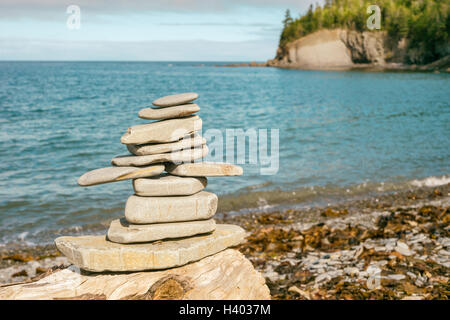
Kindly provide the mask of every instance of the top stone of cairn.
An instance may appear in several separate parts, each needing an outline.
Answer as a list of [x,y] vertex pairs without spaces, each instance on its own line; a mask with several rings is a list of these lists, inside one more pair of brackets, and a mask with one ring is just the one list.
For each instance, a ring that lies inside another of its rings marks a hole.
[[189,92],[190,93],[186,93],[171,95],[159,98],[153,101],[153,105],[155,106],[162,107],[167,107],[180,105],[189,103],[198,98],[198,94],[197,93]]

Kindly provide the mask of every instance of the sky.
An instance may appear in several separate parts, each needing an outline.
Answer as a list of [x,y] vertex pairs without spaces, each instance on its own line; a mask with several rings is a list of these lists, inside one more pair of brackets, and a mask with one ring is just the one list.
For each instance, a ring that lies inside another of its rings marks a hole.
[[[264,61],[274,58],[282,26],[285,10],[290,8],[293,18],[305,13],[312,0],[108,0],[0,0],[0,60],[92,60],[125,61]],[[67,10],[72,4],[80,9],[79,21],[74,15],[75,11]]]

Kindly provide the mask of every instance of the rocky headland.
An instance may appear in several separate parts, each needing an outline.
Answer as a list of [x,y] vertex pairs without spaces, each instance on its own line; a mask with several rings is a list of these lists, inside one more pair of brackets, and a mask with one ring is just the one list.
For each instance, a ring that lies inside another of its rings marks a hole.
[[275,59],[267,61],[266,65],[276,67],[306,69],[346,69],[363,68],[377,70],[390,70],[444,71],[450,72],[450,56],[445,57],[432,63],[424,65],[409,64],[405,63],[406,55],[412,52],[407,52],[408,44],[408,40],[404,38],[397,40],[393,39],[385,32],[380,31],[378,32],[366,31],[362,32],[344,29],[335,29],[331,30],[323,29],[310,34],[288,43],[282,48],[278,48]]
[[227,67],[273,67],[293,69],[316,70],[353,70],[376,71],[412,71],[435,72],[450,72],[450,54],[431,63],[421,65],[407,63],[407,57],[414,54],[408,47],[408,41],[405,37],[399,40],[391,38],[385,31],[367,31],[363,32],[345,29],[322,29],[290,42],[284,46],[277,49],[275,58],[271,59],[266,62],[256,62],[221,65]]

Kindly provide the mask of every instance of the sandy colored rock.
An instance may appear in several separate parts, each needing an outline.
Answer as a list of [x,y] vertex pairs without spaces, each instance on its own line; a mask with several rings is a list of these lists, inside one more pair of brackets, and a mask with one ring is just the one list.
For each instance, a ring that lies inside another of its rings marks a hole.
[[116,166],[144,166],[156,163],[169,162],[180,163],[187,162],[191,162],[195,160],[200,159],[204,157],[208,154],[208,148],[205,144],[200,148],[188,149],[177,151],[170,153],[157,154],[153,155],[137,156],[118,156],[112,159],[111,163]]
[[404,47],[405,41],[394,40],[397,44],[393,46],[388,44],[393,43],[386,31],[382,31],[378,32],[349,30],[345,29],[322,29],[289,42],[285,45],[283,49],[278,48],[276,58],[268,61],[266,65],[281,67],[307,69],[318,69],[345,70],[354,67],[363,61],[370,64],[379,66],[385,65],[387,56],[393,62],[400,62],[405,60],[406,51]]
[[80,177],[77,182],[81,186],[88,186],[95,185],[112,182],[120,181],[128,179],[132,179],[137,178],[155,176],[161,174],[164,170],[164,165],[155,165],[151,166],[138,168],[134,167],[108,167],[94,170],[87,172]]
[[112,221],[108,230],[108,240],[118,243],[136,243],[149,242],[158,240],[179,238],[208,233],[214,230],[216,226],[214,219],[185,222],[179,222],[155,224],[137,225],[128,223],[125,218]]
[[68,258],[70,262],[82,269],[95,272],[110,271],[138,271],[171,268],[184,265],[190,262],[197,261],[205,257],[221,251],[229,247],[237,245],[243,241],[245,236],[245,232],[240,226],[222,224],[218,224],[215,229],[211,234],[185,238],[179,240],[161,241],[150,243],[121,245],[107,240],[105,236],[86,236],[72,237],[70,236],[60,237],[55,240],[56,247]]
[[130,223],[139,224],[159,223],[183,221],[201,220],[210,218],[216,213],[218,201],[217,195],[206,191],[202,191],[191,196],[165,197],[142,197],[133,195],[128,198],[125,208],[125,217]]
[[196,104],[185,104],[183,105],[176,106],[154,109],[156,108],[146,108],[139,111],[139,117],[143,119],[154,120],[169,119],[183,117],[188,116],[199,111],[200,107]]
[[172,175],[183,176],[190,176],[194,177],[203,176],[239,176],[243,174],[243,170],[242,167],[230,164],[225,163],[211,162],[200,162],[196,163],[172,164],[166,164],[166,171]]
[[[320,30],[320,31],[301,38],[291,45],[289,49],[289,59],[295,62],[296,65],[306,68],[323,67],[335,67],[350,66],[353,64],[351,58],[350,52],[340,38],[339,31],[337,30]],[[333,55],[329,53],[333,51]]]
[[167,107],[180,105],[184,104],[189,103],[198,98],[198,94],[197,93],[189,92],[190,93],[186,93],[171,95],[159,98],[153,101],[153,105],[155,106],[162,107]]
[[158,121],[147,124],[138,125],[128,128],[127,132],[121,137],[121,143],[126,144],[133,144],[164,143],[177,141],[186,136],[202,129],[202,120],[196,115],[188,117]]
[[198,147],[206,144],[206,139],[197,134],[192,135],[194,136],[189,136],[185,137],[178,141],[169,143],[154,144],[134,145],[127,145],[128,151],[133,154],[139,156],[164,153],[176,151],[189,148]]
[[248,300],[270,299],[270,293],[263,277],[241,253],[233,249],[228,249],[198,261],[181,267],[160,271],[152,271],[128,273],[99,273],[81,274],[78,268],[74,266],[53,273],[33,283],[19,284],[0,288],[0,300],[13,299],[100,299],[149,299],[218,300]]
[[207,179],[204,177],[181,177],[169,175],[162,175],[147,179],[137,179],[133,180],[133,186],[136,195],[149,197],[154,196],[174,196],[191,195],[201,191],[207,186]]

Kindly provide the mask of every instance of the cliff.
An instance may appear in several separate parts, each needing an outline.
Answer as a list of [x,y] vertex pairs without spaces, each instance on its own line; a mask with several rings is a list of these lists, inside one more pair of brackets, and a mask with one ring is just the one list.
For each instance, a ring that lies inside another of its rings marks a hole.
[[379,31],[375,32],[365,31],[362,32],[344,29],[322,29],[293,41],[289,42],[282,48],[278,48],[277,53],[275,58],[267,62],[267,66],[271,66],[288,68],[311,69],[348,69],[358,67],[394,68],[399,69],[442,70],[447,72],[450,66],[448,57],[444,57],[441,62],[434,62],[430,65],[424,66],[407,65],[405,62],[409,59],[414,52],[408,52],[408,40],[404,38],[400,40],[395,40],[388,36],[386,32]]

